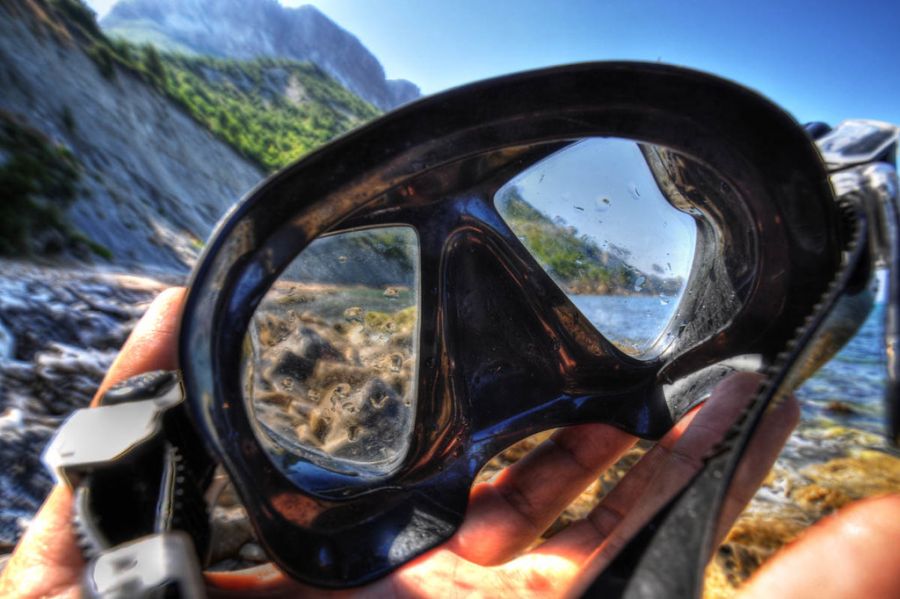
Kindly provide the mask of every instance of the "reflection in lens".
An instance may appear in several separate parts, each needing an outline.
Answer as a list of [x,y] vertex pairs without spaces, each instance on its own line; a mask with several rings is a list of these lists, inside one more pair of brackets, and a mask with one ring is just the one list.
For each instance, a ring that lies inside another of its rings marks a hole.
[[692,217],[675,208],[662,193],[637,142],[599,137],[574,144],[526,170],[501,188],[495,196],[495,204],[503,218],[533,256],[597,329],[620,349],[635,356],[645,353],[662,333],[676,311],[692,266],[697,231]]
[[271,451],[274,460],[287,470],[300,457],[336,471],[367,471],[374,476],[388,473],[407,452],[414,411],[415,347],[418,300],[418,246],[415,232],[410,227],[385,227],[337,234],[315,240],[295,259],[261,301],[248,332],[247,369],[244,375],[249,407],[255,416],[260,438]]

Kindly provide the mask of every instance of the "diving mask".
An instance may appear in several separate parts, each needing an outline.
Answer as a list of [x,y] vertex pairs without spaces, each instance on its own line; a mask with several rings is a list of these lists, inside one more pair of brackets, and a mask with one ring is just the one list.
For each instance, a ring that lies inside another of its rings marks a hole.
[[[896,130],[872,125],[879,143],[835,146],[848,186],[836,203],[825,167],[810,138],[782,111],[747,89],[707,75],[660,65],[603,62],[544,70],[478,83],[416,102],[336,140],[265,181],[223,219],[195,270],[182,321],[179,349],[185,404],[156,406],[153,418],[179,422],[164,442],[175,446],[197,433],[211,459],[190,466],[203,481],[216,461],[229,473],[269,558],[297,580],[324,587],[354,586],[376,579],[450,537],[462,521],[472,480],[492,455],[535,432],[581,423],[602,421],[647,439],[658,439],[720,380],[736,370],[768,371],[769,383],[692,485],[678,499],[715,517],[716,503],[762,410],[838,348],[827,315],[844,298],[865,297],[875,263],[895,264],[896,176],[882,168],[850,177],[857,163],[873,161],[896,143]],[[706,525],[685,542],[684,560],[703,559]],[[674,503],[656,521],[654,531],[673,530],[666,517],[688,508]],[[659,534],[636,538],[644,554],[659,550]],[[612,573],[641,572],[641,562],[620,562]],[[888,313],[896,324],[896,293]]]

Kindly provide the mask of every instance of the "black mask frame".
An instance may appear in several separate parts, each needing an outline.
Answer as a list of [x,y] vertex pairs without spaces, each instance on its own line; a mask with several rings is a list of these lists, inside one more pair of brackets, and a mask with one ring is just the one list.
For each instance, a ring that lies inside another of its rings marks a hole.
[[[584,422],[606,422],[648,439],[659,439],[699,398],[697,393],[731,370],[720,365],[733,356],[760,354],[764,364],[773,364],[826,293],[839,270],[847,236],[822,163],[812,142],[788,115],[752,91],[708,75],[658,64],[600,63],[548,69],[474,84],[414,103],[333,142],[259,185],[221,222],[196,270],[183,313],[179,349],[184,387],[194,425],[233,480],[264,548],[279,567],[302,582],[328,587],[347,587],[372,581],[450,537],[463,518],[471,482],[483,464],[501,449],[537,431]],[[411,224],[418,230],[422,265],[416,418],[409,452],[387,477],[350,476],[307,461],[286,475],[258,442],[242,388],[242,344],[254,311],[279,274],[310,242],[324,234],[387,223]],[[491,202],[494,191],[520,171],[576,139],[615,136],[658,145],[688,156],[727,182],[727,202],[696,200],[710,226],[688,283],[698,289],[669,328],[680,331],[653,360],[636,360],[622,353],[588,324],[498,217]],[[740,305],[726,303],[724,294],[736,293]],[[464,319],[460,297],[468,297]],[[703,311],[704,323],[691,319]]]

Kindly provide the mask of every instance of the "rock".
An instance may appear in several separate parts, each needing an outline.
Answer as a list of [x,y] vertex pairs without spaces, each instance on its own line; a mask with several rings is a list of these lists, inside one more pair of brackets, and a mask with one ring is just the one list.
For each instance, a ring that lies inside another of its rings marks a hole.
[[254,538],[252,528],[244,508],[240,504],[232,507],[225,507],[217,506],[212,513],[212,524],[211,551],[210,562],[214,563],[235,558],[246,544]]
[[294,385],[294,381],[302,382],[308,378],[315,368],[315,361],[311,360],[291,351],[283,351],[272,372],[267,378],[280,382],[285,391],[290,391]]
[[[900,458],[881,451],[869,450],[855,450],[849,456],[832,459],[822,464],[811,465],[800,472],[816,486],[835,492],[829,496],[838,499],[845,497],[853,500],[876,495],[900,492]],[[840,506],[826,503],[827,507],[833,509]],[[807,495],[815,497],[816,493],[810,490]],[[826,494],[819,492],[822,497]]]
[[318,334],[315,330],[309,327],[302,327],[299,332],[299,337],[298,354],[302,357],[311,361],[317,361],[321,359],[325,359],[337,361],[342,361],[343,357],[333,344],[326,340],[323,336]]
[[705,599],[716,599],[734,596],[739,586],[779,549],[799,536],[806,528],[825,516],[855,500],[871,496],[900,491],[900,458],[878,451],[857,449],[844,456],[808,466],[796,472],[777,465],[766,481],[762,490],[740,516],[707,569],[707,588],[704,595]]
[[263,549],[257,544],[252,542],[248,542],[240,548],[239,554],[239,558],[249,562],[258,563],[263,563],[268,561],[268,558]]
[[851,415],[856,413],[858,411],[853,406],[846,402],[845,402],[835,400],[828,402],[825,409],[831,413],[843,415]]
[[0,471],[0,552],[10,550],[16,543],[52,486],[52,478],[41,462],[41,454],[53,431],[53,422],[34,418],[20,410],[9,410],[0,417],[0,464],[4,464]]
[[148,303],[165,285],[155,280],[97,272],[91,268],[67,269],[44,267],[0,260],[0,318],[9,334],[17,339],[13,353],[0,360],[0,465],[0,551],[14,544],[42,502],[51,485],[51,477],[41,462],[41,454],[53,431],[70,412],[89,403],[121,344]]
[[0,323],[0,360],[4,360],[12,358],[14,355],[15,343],[15,339],[13,335],[1,320]]
[[841,490],[832,488],[825,487],[815,484],[808,484],[797,489],[790,495],[799,505],[806,509],[827,513],[840,508],[853,501],[853,498]]
[[343,314],[346,320],[352,322],[363,322],[365,315],[365,311],[361,307],[355,306],[346,309]]
[[[115,35],[125,36],[151,33],[154,39],[162,39],[181,48],[202,54],[249,59],[265,56],[288,58],[315,64],[351,91],[383,110],[388,110],[419,97],[419,88],[406,80],[387,80],[382,66],[357,38],[340,27],[311,5],[289,8],[280,6],[272,0],[216,0],[124,0],[117,3],[101,23],[106,30]],[[144,42],[146,37],[134,41]]]
[[32,413],[46,412],[53,415],[64,416],[73,410],[86,406],[91,400],[108,368],[116,356],[116,351],[101,351],[81,348],[53,342],[46,350],[38,353],[35,357],[34,403],[31,408]]

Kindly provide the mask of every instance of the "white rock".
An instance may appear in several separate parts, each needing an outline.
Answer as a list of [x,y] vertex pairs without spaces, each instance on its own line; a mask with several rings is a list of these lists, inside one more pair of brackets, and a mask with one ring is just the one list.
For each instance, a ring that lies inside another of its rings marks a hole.
[[12,359],[14,357],[15,347],[15,339],[13,335],[1,320],[0,322],[0,360]]

